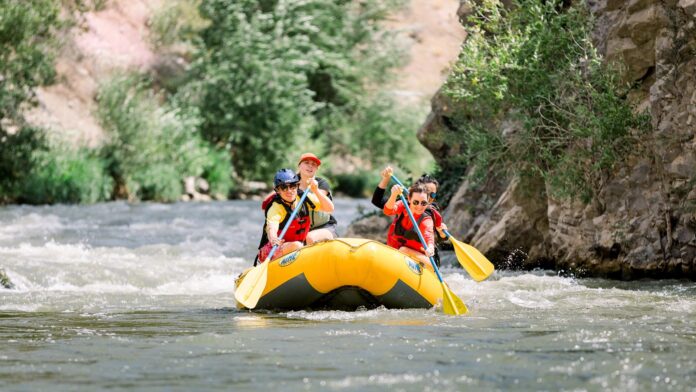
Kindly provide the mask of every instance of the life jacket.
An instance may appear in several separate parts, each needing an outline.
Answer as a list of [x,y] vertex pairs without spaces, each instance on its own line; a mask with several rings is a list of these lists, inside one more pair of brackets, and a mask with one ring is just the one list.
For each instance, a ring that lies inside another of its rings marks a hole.
[[[292,222],[289,223],[288,229],[284,237],[285,242],[290,242],[297,241],[304,242],[309,231],[311,223],[309,216],[309,211],[315,207],[311,200],[305,198],[303,203]],[[267,217],[268,212],[275,201],[282,206],[286,212],[285,218],[280,222],[277,234],[278,236],[285,227],[293,211],[292,207],[287,205],[278,194],[272,194],[269,202],[264,201],[264,215]],[[263,228],[262,236],[258,248],[260,249],[269,242],[266,231],[267,225],[265,221]],[[298,189],[298,195],[301,199],[303,192]]]
[[[404,213],[400,213],[394,220],[390,226],[388,236],[391,240],[397,242],[399,246],[404,246],[421,252],[423,247],[414,226],[408,229],[403,224],[403,219],[411,219]],[[424,218],[430,215],[423,213],[416,222],[416,227],[419,227]]]
[[[309,212],[311,224],[311,230],[321,228],[327,224],[331,223],[336,224],[335,219],[331,213],[320,211],[314,210],[310,210]],[[277,193],[274,192],[270,194],[262,201],[261,205],[261,209],[265,211],[268,207],[273,201]],[[329,192],[328,198],[333,200],[331,195]]]
[[[426,208],[424,214],[428,214],[427,215],[432,217],[433,223],[433,228],[435,228],[439,227],[442,223],[442,217],[438,209],[435,205],[431,204],[429,204]],[[439,235],[435,237],[439,238]]]

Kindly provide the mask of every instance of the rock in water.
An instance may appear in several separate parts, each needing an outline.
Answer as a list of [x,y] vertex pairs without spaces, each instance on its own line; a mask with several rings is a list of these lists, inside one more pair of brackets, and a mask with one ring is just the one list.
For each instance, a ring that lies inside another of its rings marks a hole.
[[15,286],[11,281],[5,272],[4,269],[0,269],[0,286],[1,286],[7,289],[11,289],[15,288]]

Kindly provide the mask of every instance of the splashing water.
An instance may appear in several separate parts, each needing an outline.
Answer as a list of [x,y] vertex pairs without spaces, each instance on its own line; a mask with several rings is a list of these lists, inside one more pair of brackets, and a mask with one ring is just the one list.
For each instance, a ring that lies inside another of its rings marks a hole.
[[[0,207],[0,266],[15,285],[13,290],[0,288],[0,390],[86,389],[191,390],[211,389],[354,390],[427,390],[450,391],[467,389],[578,390],[693,390],[696,365],[696,284],[689,282],[621,282],[561,277],[546,271],[524,272],[497,272],[488,280],[477,284],[455,265],[443,268],[443,277],[453,291],[465,301],[471,313],[458,317],[445,316],[439,309],[417,310],[360,309],[354,312],[332,311],[308,311],[249,313],[234,310],[233,278],[251,263],[258,241],[263,216],[257,201],[170,205],[111,203],[90,206]],[[357,214],[357,208],[369,205],[365,200],[336,200],[340,233]]]

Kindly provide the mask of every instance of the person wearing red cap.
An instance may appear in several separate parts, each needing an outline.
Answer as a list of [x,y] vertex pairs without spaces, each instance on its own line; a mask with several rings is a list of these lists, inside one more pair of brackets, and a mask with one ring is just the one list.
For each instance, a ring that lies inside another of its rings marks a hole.
[[[309,245],[318,242],[333,239],[337,237],[336,229],[337,222],[334,216],[330,213],[318,211],[311,211],[311,226],[305,242]],[[313,179],[317,181],[319,190],[331,200],[332,200],[331,188],[327,180],[320,177],[315,176],[321,164],[321,160],[314,154],[309,152],[301,155],[298,164],[298,173],[301,179],[300,186],[302,190],[306,189],[309,179]]]

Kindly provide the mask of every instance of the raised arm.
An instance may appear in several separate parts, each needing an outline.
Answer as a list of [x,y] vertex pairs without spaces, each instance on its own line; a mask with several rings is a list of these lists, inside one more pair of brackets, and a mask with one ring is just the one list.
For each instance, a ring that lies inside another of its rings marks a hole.
[[396,211],[395,204],[396,206],[396,200],[402,193],[402,188],[398,185],[395,184],[391,189],[391,193],[389,198],[385,204],[383,210],[385,214],[389,215],[393,215]]
[[393,173],[393,169],[388,165],[381,173],[381,179],[374,192],[371,200],[372,204],[381,209],[383,209],[385,205],[386,200],[384,198],[384,194]]
[[316,197],[319,202],[317,209],[319,211],[330,213],[334,212],[334,204],[328,196],[326,192],[321,191],[318,187],[318,182],[311,178],[308,182],[309,187],[312,192]]

